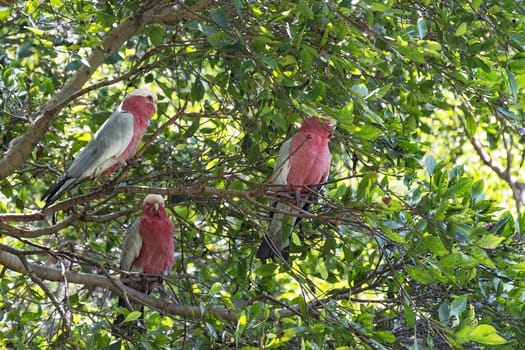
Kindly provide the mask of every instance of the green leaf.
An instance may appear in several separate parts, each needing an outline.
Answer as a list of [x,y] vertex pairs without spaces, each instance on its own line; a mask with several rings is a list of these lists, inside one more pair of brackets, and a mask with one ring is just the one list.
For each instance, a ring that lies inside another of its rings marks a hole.
[[467,296],[466,294],[455,298],[450,305],[449,315],[449,319],[451,319],[453,327],[454,327],[460,324],[461,319],[460,318],[461,313],[466,310],[467,304]]
[[242,21],[244,18],[243,11],[243,5],[241,0],[235,0],[235,5],[237,13],[237,14]]
[[381,130],[371,125],[365,125],[357,129],[357,133],[359,137],[363,139],[363,140],[372,141],[376,139],[382,134]]
[[242,312],[240,313],[237,325],[236,332],[238,335],[242,334],[243,330],[246,328],[247,322],[246,310],[242,310]]
[[322,101],[326,95],[326,85],[322,83],[318,82],[317,84],[316,82],[310,91],[309,90],[307,95],[310,100],[315,102]]
[[197,79],[193,84],[191,88],[191,94],[190,92],[191,100],[192,102],[196,102],[202,100],[205,92],[204,87],[200,79]]
[[309,71],[312,67],[313,61],[314,63],[314,58],[318,56],[318,52],[314,48],[307,45],[302,45],[301,49],[299,53],[299,56],[301,60],[301,68],[306,71]]
[[479,247],[486,249],[494,249],[499,246],[501,242],[505,239],[505,237],[497,236],[496,236],[492,234],[487,234],[478,240],[476,243]]
[[385,331],[378,331],[380,332],[376,332],[375,335],[376,336],[381,340],[388,343],[395,343],[397,339],[391,332]]
[[476,327],[467,337],[472,341],[487,345],[499,345],[504,344],[508,341],[496,333],[496,329],[491,325],[487,325],[483,324]]
[[455,253],[446,256],[442,258],[438,263],[440,267],[447,268],[454,268],[459,267],[467,269],[477,266],[479,263],[477,260],[465,254],[459,253]]
[[133,322],[137,320],[141,317],[142,313],[139,311],[133,311],[129,313],[124,320],[123,323]]
[[11,15],[12,9],[8,7],[0,7],[0,21],[5,21]]
[[373,91],[370,95],[372,95],[379,99],[384,97],[392,88],[393,84],[391,83],[389,83],[384,86],[380,88]]
[[438,42],[430,40],[419,40],[418,43],[419,47],[426,56],[432,56],[436,58],[441,58],[442,45]]
[[425,269],[419,267],[411,266],[407,266],[406,271],[412,279],[419,283],[426,284],[431,284],[436,282],[436,280],[432,274],[428,271]]
[[431,155],[427,155],[425,158],[424,163],[425,161],[425,165],[430,176],[432,176],[433,175],[436,164],[436,162],[435,158]]
[[301,245],[301,240],[298,234],[294,231],[292,231],[291,234],[291,241],[294,245],[299,246]]
[[328,273],[324,259],[318,259],[317,266],[317,270],[320,274],[322,278],[326,280],[328,277]]
[[122,340],[119,340],[103,348],[103,350],[120,350],[122,346]]
[[44,33],[44,31],[40,29],[33,27],[26,27],[26,29],[39,36],[42,36]]
[[407,323],[408,327],[412,328],[415,324],[416,315],[414,311],[410,306],[405,303],[403,303],[403,311],[405,320]]
[[213,26],[201,23],[197,23],[193,22],[195,23],[189,23],[188,28],[197,30],[199,31],[207,37],[217,34],[218,30]]
[[516,79],[512,71],[507,67],[507,69],[506,69],[510,87],[510,90],[512,94],[514,102],[517,103],[518,103],[518,95]]
[[422,39],[426,36],[427,32],[427,24],[424,18],[420,17],[417,21],[417,25],[419,37]]
[[165,32],[163,28],[160,26],[154,26],[150,28],[149,34],[152,44],[156,46],[161,44],[163,40]]
[[287,130],[289,125],[286,119],[281,115],[272,114],[271,116],[270,114],[270,118],[282,131],[286,131]]
[[230,44],[230,42],[229,42],[226,34],[222,32],[221,32],[216,33],[216,34],[208,36],[207,38],[210,43],[213,47],[217,49],[221,49]]
[[443,196],[443,199],[461,198],[469,194],[472,186],[472,179],[468,178],[459,178],[461,179],[448,188]]
[[275,271],[278,267],[278,265],[273,263],[268,263],[264,264],[261,264],[255,271],[255,273],[259,276],[264,277],[268,277],[273,276]]
[[211,10],[211,16],[214,22],[222,28],[227,28],[228,26],[227,16],[223,10],[218,8],[215,8]]
[[397,45],[396,49],[405,59],[419,63],[426,63],[425,57],[421,54],[418,49],[412,46],[411,46]]
[[406,241],[401,235],[394,231],[389,229],[385,229],[384,232],[387,236],[390,239],[395,242],[403,244],[407,242]]
[[216,294],[222,290],[222,284],[219,282],[215,282],[209,290],[208,293],[209,296],[215,295]]
[[470,246],[465,248],[465,251],[471,256],[478,260],[479,263],[487,266],[490,268],[496,269],[496,267],[494,263],[490,258],[485,250],[479,247],[475,246]]
[[359,183],[356,195],[357,197],[362,199],[366,199],[369,197],[371,190],[377,183],[377,173],[373,172],[372,173],[366,174]]
[[472,114],[467,114],[465,118],[465,120],[467,131],[469,136],[474,136],[477,128],[477,124]]
[[425,236],[423,239],[422,244],[425,249],[431,251],[434,255],[439,256],[447,255],[449,252],[442,241],[439,237],[431,236]]
[[467,23],[464,22],[460,24],[456,30],[455,35],[457,36],[461,36],[465,34],[467,30]]

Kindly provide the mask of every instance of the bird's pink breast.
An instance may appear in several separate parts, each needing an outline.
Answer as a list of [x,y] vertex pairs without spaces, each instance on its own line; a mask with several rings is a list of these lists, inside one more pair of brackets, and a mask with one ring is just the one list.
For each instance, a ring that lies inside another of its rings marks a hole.
[[[329,173],[331,158],[328,146],[328,138],[312,133],[306,133],[302,132],[293,136],[290,148],[290,168],[287,179],[288,184],[299,185],[315,185],[324,182]],[[305,192],[308,190],[298,188],[297,191]]]
[[154,213],[154,208],[149,208],[151,209],[141,214],[141,223],[139,228],[139,232],[142,238],[142,247],[139,255],[135,261],[134,266],[141,269],[144,273],[151,274],[162,274],[171,270],[174,262],[174,253],[173,226],[166,213],[165,208],[160,208],[158,215]]

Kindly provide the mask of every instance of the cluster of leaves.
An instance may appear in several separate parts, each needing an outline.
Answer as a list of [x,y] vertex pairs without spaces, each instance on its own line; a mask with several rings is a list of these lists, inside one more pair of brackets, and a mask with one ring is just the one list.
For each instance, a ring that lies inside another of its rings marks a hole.
[[[525,341],[522,306],[524,263],[521,242],[512,239],[522,228],[519,168],[522,162],[524,63],[523,8],[509,0],[496,2],[382,1],[203,1],[130,3],[121,1],[93,2],[55,0],[46,4],[36,1],[0,6],[0,64],[3,70],[0,79],[0,149],[6,152],[42,113],[41,108],[86,66],[91,66],[90,56],[122,22],[151,8],[169,6],[188,15],[177,21],[162,20],[143,28],[105,59],[74,100],[69,101],[16,171],[0,181],[1,251],[17,255],[28,264],[117,277],[116,268],[124,231],[136,216],[143,192],[162,191],[175,224],[176,264],[160,296],[168,302],[209,312],[202,317],[146,308],[147,332],[132,339],[136,347],[341,348],[480,348],[496,345],[510,349]],[[110,334],[111,323],[117,312],[124,312],[132,322],[138,315],[116,307],[116,297],[107,290],[89,285],[54,282],[4,269],[0,283],[0,344],[10,347],[116,348],[120,346]],[[270,176],[279,145],[296,130],[297,123],[309,114],[327,115],[337,120],[338,129],[332,143],[332,172],[323,197],[293,233],[290,264],[254,261],[254,255],[268,222],[268,202],[274,195],[263,185]],[[158,114],[150,123],[141,156],[125,169],[125,181],[97,196],[101,182],[85,182],[69,195],[94,194],[92,198],[60,206],[58,229],[47,218],[36,214],[41,206],[40,195],[53,183],[132,86],[148,86],[159,93]]]

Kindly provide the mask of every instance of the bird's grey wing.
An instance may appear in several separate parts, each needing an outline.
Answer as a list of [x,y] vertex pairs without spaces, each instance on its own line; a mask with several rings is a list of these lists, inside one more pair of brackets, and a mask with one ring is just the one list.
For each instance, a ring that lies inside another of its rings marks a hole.
[[280,149],[273,172],[272,177],[270,183],[278,185],[287,185],[287,179],[290,168],[290,156],[289,152],[290,152],[291,143],[292,139],[291,138],[284,142]]
[[105,122],[90,141],[71,164],[67,171],[67,176],[78,178],[95,177],[99,175],[112,164],[107,163],[123,153],[132,140],[134,120],[132,114],[128,112],[116,111]]
[[140,219],[137,219],[128,229],[126,232],[124,243],[122,247],[121,257],[120,264],[120,270],[131,271],[134,263],[140,253],[142,246],[142,238],[139,231],[140,223]]

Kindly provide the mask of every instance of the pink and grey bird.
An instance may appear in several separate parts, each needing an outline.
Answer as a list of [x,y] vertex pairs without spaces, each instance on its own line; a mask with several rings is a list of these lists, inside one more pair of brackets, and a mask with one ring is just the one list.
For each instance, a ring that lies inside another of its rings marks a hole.
[[277,210],[271,213],[271,223],[262,243],[255,256],[263,261],[274,256],[287,260],[289,253],[289,240],[293,227],[298,221],[298,215],[307,210],[309,206],[316,197],[322,183],[326,182],[329,174],[331,159],[328,143],[336,126],[328,121],[315,117],[311,117],[304,121],[297,133],[285,142],[280,149],[271,180],[272,185],[287,185],[292,196],[289,200],[284,199],[276,201],[271,205]]
[[124,98],[119,110],[113,112],[71,164],[60,181],[49,188],[43,195],[41,200],[47,200],[44,209],[57,200],[63,193],[87,179],[108,175],[126,163],[136,149],[146,130],[149,121],[155,112],[157,97],[155,93],[147,89],[138,89],[133,91]]
[[[173,225],[165,210],[163,197],[155,194],[148,194],[143,201],[143,210],[139,218],[127,230],[121,254],[120,269],[124,271],[137,272],[152,275],[166,276],[171,270],[174,263],[174,252]],[[161,276],[157,279],[151,280],[141,279],[125,285],[147,294],[162,282]],[[119,325],[124,319],[123,315],[119,315],[114,324]],[[119,298],[119,306],[125,307],[125,303],[124,299]],[[143,312],[143,306],[141,306],[139,311]]]

